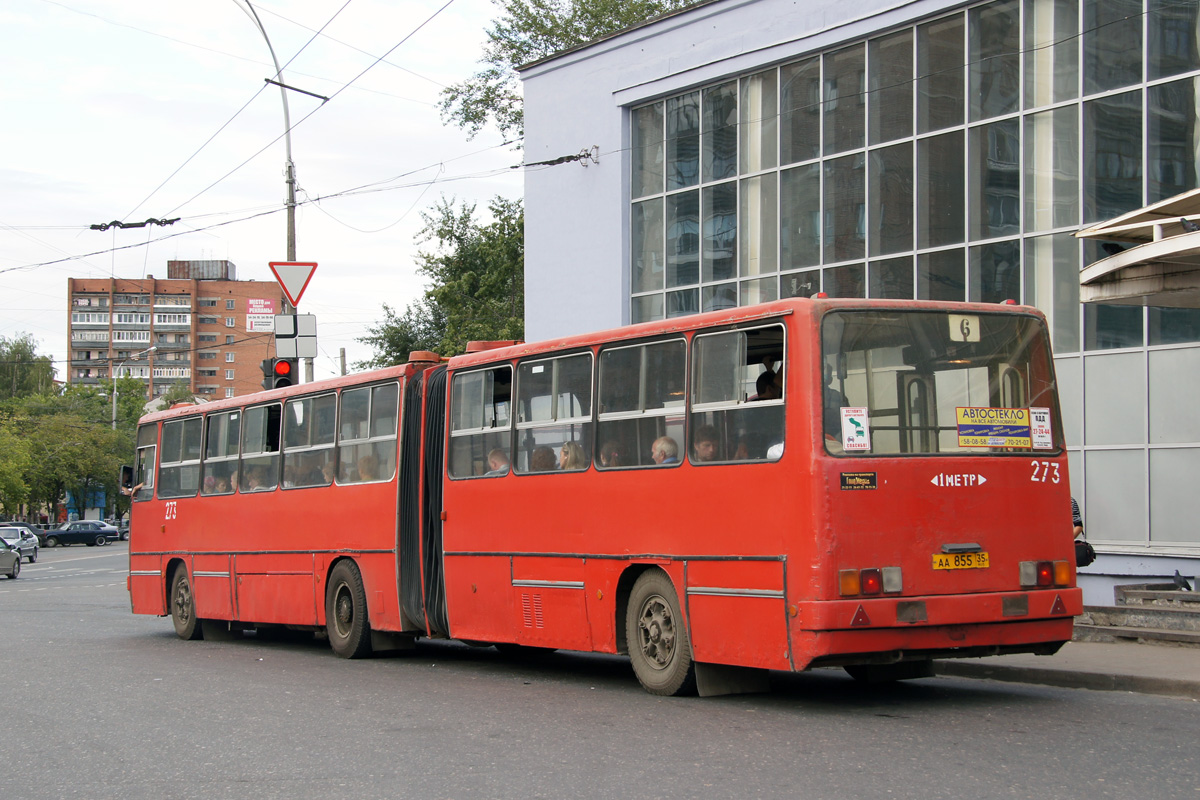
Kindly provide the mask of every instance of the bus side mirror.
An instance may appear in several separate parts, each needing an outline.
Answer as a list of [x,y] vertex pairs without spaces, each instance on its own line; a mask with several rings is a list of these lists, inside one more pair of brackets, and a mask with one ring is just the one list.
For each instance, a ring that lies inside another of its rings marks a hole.
[[120,487],[128,489],[133,487],[133,481],[134,471],[132,466],[122,465],[120,473]]

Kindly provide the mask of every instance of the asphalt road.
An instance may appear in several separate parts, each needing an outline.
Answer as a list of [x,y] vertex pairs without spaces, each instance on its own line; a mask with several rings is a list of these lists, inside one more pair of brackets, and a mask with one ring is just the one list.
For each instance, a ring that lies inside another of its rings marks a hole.
[[127,547],[48,549],[14,581],[0,579],[0,662],[5,677],[0,695],[0,798],[32,798],[650,798],[1200,798],[1200,706],[1172,698],[942,678],[865,689],[836,670],[797,675],[773,673],[770,695],[667,699],[643,693],[624,658],[564,653],[524,662],[456,643],[429,642],[404,655],[353,662],[335,658],[324,643],[307,638],[252,637],[230,642],[180,642],[168,619],[132,616],[125,587]]

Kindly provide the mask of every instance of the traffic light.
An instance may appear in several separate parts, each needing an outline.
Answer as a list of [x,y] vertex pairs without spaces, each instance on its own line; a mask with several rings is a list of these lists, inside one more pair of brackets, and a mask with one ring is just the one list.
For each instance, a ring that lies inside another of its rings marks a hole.
[[286,387],[296,383],[298,364],[297,359],[264,359],[261,363],[263,378],[261,385],[264,389],[270,389]]
[[298,376],[298,363],[296,359],[275,359],[273,364],[272,379],[272,388],[280,388],[290,386],[294,384]]

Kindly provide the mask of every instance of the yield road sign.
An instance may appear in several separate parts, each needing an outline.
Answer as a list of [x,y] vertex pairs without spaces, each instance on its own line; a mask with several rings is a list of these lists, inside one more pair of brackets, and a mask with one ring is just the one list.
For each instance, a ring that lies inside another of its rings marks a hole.
[[293,306],[298,306],[300,300],[318,265],[314,262],[269,262],[270,267],[286,296]]

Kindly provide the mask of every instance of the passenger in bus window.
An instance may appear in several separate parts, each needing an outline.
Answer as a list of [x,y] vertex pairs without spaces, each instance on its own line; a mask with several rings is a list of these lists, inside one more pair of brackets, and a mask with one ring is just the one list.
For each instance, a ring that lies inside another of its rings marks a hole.
[[322,477],[325,485],[330,485],[333,483],[336,471],[336,465],[333,459],[331,457],[322,465],[321,470]]
[[710,462],[718,460],[718,432],[712,425],[702,425],[695,431],[693,442],[693,449],[696,460],[700,462]]
[[651,457],[656,465],[666,465],[678,463],[678,445],[674,439],[668,436],[662,436],[655,440],[652,446]]
[[225,494],[231,491],[229,479],[224,477],[218,477],[215,481],[214,494]]
[[620,447],[616,441],[609,441],[602,446],[599,452],[599,459],[602,467],[613,468],[621,466],[621,460]]
[[563,444],[560,452],[559,465],[562,470],[578,470],[585,469],[587,464],[582,447],[577,443],[569,441]]
[[372,454],[368,454],[360,458],[357,465],[358,473],[358,481],[363,482],[376,480],[379,474],[378,465],[378,459]]
[[510,469],[510,461],[508,455],[501,448],[493,448],[488,455],[488,469],[487,476],[495,476],[507,474]]
[[255,466],[250,468],[247,474],[246,490],[251,492],[265,490],[269,488],[266,484],[264,467],[259,466]]
[[558,465],[553,451],[550,447],[544,446],[539,446],[533,451],[530,461],[530,470],[534,472],[549,471],[554,471]]
[[841,428],[841,408],[851,405],[849,401],[841,390],[833,386],[834,375],[832,365],[825,363],[824,368],[824,402],[823,425],[824,432],[827,439],[840,440]]

